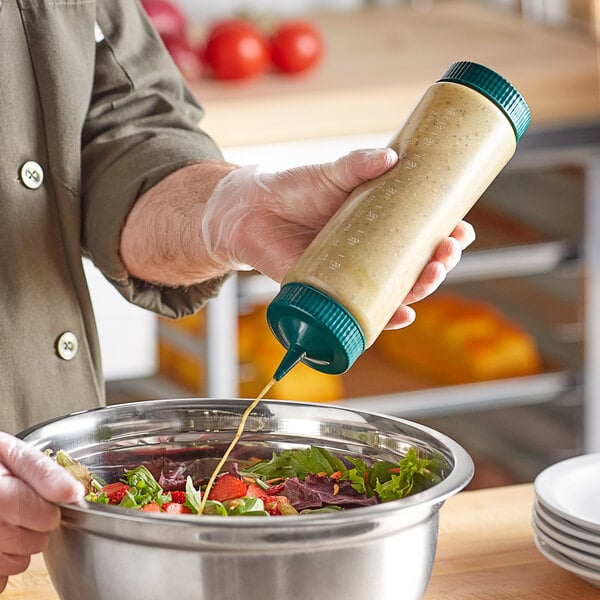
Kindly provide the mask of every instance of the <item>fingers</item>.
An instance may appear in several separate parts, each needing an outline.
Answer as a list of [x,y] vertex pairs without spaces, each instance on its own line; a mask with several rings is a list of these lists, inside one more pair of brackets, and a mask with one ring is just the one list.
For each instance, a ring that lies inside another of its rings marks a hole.
[[[58,526],[60,519],[60,510],[57,506],[46,501],[34,492],[30,486],[11,474],[5,473],[0,476],[0,506],[2,506],[2,512],[0,519],[3,523],[20,527],[37,532],[48,532]],[[0,550],[4,549],[4,539],[0,543]]]
[[[0,540],[2,540],[2,546],[0,549],[0,554],[4,553],[12,555],[20,555],[27,556],[41,552],[47,547],[49,537],[47,533],[32,531],[18,526],[5,523],[0,523]],[[0,568],[0,575],[8,575],[9,573]]]
[[0,431],[0,477],[3,473],[3,468],[16,479],[17,477],[40,496],[50,502],[75,502],[84,495],[83,486],[65,470],[44,454],[20,440]]
[[470,245],[476,238],[475,231],[471,224],[462,220],[453,231],[450,237],[444,239],[437,248],[431,261],[426,265],[419,278],[405,299],[404,304],[400,306],[387,325],[385,329],[397,329],[410,325],[416,317],[415,311],[406,305],[417,302],[432,294],[444,281],[448,272],[456,266],[462,257],[462,251]]
[[29,565],[31,555],[41,552],[45,549],[48,543],[48,535],[29,531],[19,527],[11,526],[4,524],[0,524],[0,540],[2,540],[2,545],[0,549],[0,592],[6,585],[6,580],[8,576],[15,575],[26,570]]
[[476,240],[476,236],[475,231],[473,227],[470,223],[465,221],[461,221],[453,231],[451,237],[456,239],[459,243],[463,250]]
[[24,572],[30,564],[30,555],[15,555],[3,553],[0,553],[0,580],[8,576]]
[[437,261],[433,261],[426,265],[419,278],[403,302],[405,304],[411,304],[423,299],[436,291],[446,278],[447,272],[445,265]]
[[345,192],[349,192],[366,180],[372,179],[381,175],[391,168],[398,161],[398,156],[394,150],[389,148],[381,149],[363,149],[354,151],[332,163],[322,164],[322,170],[325,176],[337,187]]
[[416,317],[416,314],[413,308],[407,305],[401,305],[396,311],[388,323],[385,329],[398,329],[403,328],[413,323]]
[[447,273],[446,267],[442,262],[432,261],[423,270],[418,280],[413,287],[402,304],[394,314],[384,329],[397,329],[405,327],[413,323],[416,317],[415,311],[408,305],[419,301],[433,293],[444,281]]
[[25,571],[29,564],[30,555],[40,552],[47,546],[48,532],[58,526],[60,519],[60,508],[51,502],[75,501],[83,495],[83,486],[61,467],[57,465],[48,457],[19,439],[0,431],[0,592],[7,586],[7,577]]
[[437,248],[431,260],[440,263],[444,266],[446,272],[448,272],[454,268],[460,261],[462,254],[462,248],[460,242],[452,236],[444,239]]

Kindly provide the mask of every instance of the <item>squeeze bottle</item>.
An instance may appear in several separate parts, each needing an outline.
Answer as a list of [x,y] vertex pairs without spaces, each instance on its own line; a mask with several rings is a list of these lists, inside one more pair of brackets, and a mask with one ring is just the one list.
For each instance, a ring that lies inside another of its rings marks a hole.
[[399,155],[399,162],[382,176],[358,186],[319,233],[285,277],[279,292],[267,308],[267,320],[273,333],[287,350],[273,378],[279,381],[299,360],[321,372],[335,374],[344,373],[375,340],[412,287],[442,239],[451,233],[514,154],[517,143],[529,125],[530,113],[525,100],[509,82],[492,70],[477,63],[462,61],[452,65],[440,79],[428,88],[390,145]]

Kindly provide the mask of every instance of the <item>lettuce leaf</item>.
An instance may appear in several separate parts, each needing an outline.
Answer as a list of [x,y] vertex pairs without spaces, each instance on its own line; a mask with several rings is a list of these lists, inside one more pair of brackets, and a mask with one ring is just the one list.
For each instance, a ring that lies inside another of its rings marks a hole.
[[170,494],[166,494],[150,472],[143,464],[134,469],[126,471],[120,480],[129,485],[129,489],[119,504],[120,507],[135,508],[139,508],[152,502],[157,502],[159,506],[166,502],[171,500]]
[[[306,449],[283,450],[278,454],[274,452],[270,460],[257,463],[246,469],[241,471],[242,474],[258,478],[256,482],[282,479],[285,483],[280,485],[282,495],[286,495],[296,509],[316,508],[331,503],[357,506],[373,503],[363,501],[375,497],[374,500],[384,502],[399,499],[427,488],[440,481],[446,463],[441,455],[427,458],[420,458],[415,448],[411,447],[405,456],[396,463],[381,460],[369,465],[361,458],[346,456],[343,460],[323,448],[312,446]],[[349,483],[353,492],[341,494],[348,497],[342,501],[339,486],[336,492],[336,498],[332,497],[331,489],[336,481],[342,486]],[[363,500],[357,501],[357,495],[364,496]]]
[[411,447],[405,456],[398,464],[397,473],[388,470],[387,476],[376,477],[375,490],[382,502],[386,502],[402,498],[430,487],[441,480],[440,470],[441,466],[440,457],[429,458],[419,458],[414,447]]
[[283,450],[278,454],[274,451],[272,457],[269,461],[262,461],[246,469],[239,471],[243,474],[258,476],[263,480],[284,479],[296,477],[302,480],[309,474],[323,473],[330,475],[337,471],[346,471],[346,467],[342,460],[320,447],[311,446],[305,449]]

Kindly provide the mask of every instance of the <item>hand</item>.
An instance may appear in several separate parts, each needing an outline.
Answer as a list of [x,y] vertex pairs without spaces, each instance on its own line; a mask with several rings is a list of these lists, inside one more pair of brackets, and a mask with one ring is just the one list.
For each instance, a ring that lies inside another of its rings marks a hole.
[[[279,282],[308,245],[356,186],[385,172],[397,162],[399,156],[391,149],[356,150],[332,163],[300,167],[277,173],[262,173],[255,167],[244,167],[231,172],[220,181],[206,205],[202,223],[204,242],[211,258],[225,268],[243,268],[247,264]],[[388,329],[408,326],[415,319],[415,312],[408,304],[421,300],[437,289],[451,269],[459,262],[464,248],[474,241],[476,235],[471,225],[462,221],[450,236],[443,240],[411,291],[389,322]]]
[[393,149],[376,149],[372,150],[356,150],[332,163],[304,166],[275,173],[262,173],[257,166],[242,167],[226,175],[216,186],[204,209],[202,228],[204,243],[212,259],[227,269],[241,269],[251,267],[280,282],[308,245],[356,186],[385,172],[397,162],[398,156]]
[[438,247],[431,260],[425,267],[416,283],[390,320],[386,329],[398,329],[410,325],[415,319],[416,315],[414,309],[408,305],[423,299],[434,292],[444,281],[448,272],[452,270],[460,261],[462,254],[462,250],[469,246],[475,239],[475,232],[471,224],[462,220],[449,237],[444,239]]
[[58,526],[60,518],[60,509],[52,503],[61,502],[75,502],[84,495],[83,486],[71,476],[68,472],[42,453],[20,440],[0,431],[0,514],[0,592],[6,587],[8,576],[22,572],[28,567],[31,555],[42,551],[48,543],[48,533]]

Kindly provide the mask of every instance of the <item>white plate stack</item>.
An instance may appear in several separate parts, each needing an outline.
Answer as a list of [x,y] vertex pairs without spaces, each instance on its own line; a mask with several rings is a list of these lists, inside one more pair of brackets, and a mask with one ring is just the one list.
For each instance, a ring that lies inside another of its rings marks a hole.
[[565,460],[547,468],[537,476],[534,483],[535,499],[532,515],[532,524],[535,535],[535,543],[541,553],[557,565],[577,575],[595,587],[600,589],[600,454],[587,454]]

